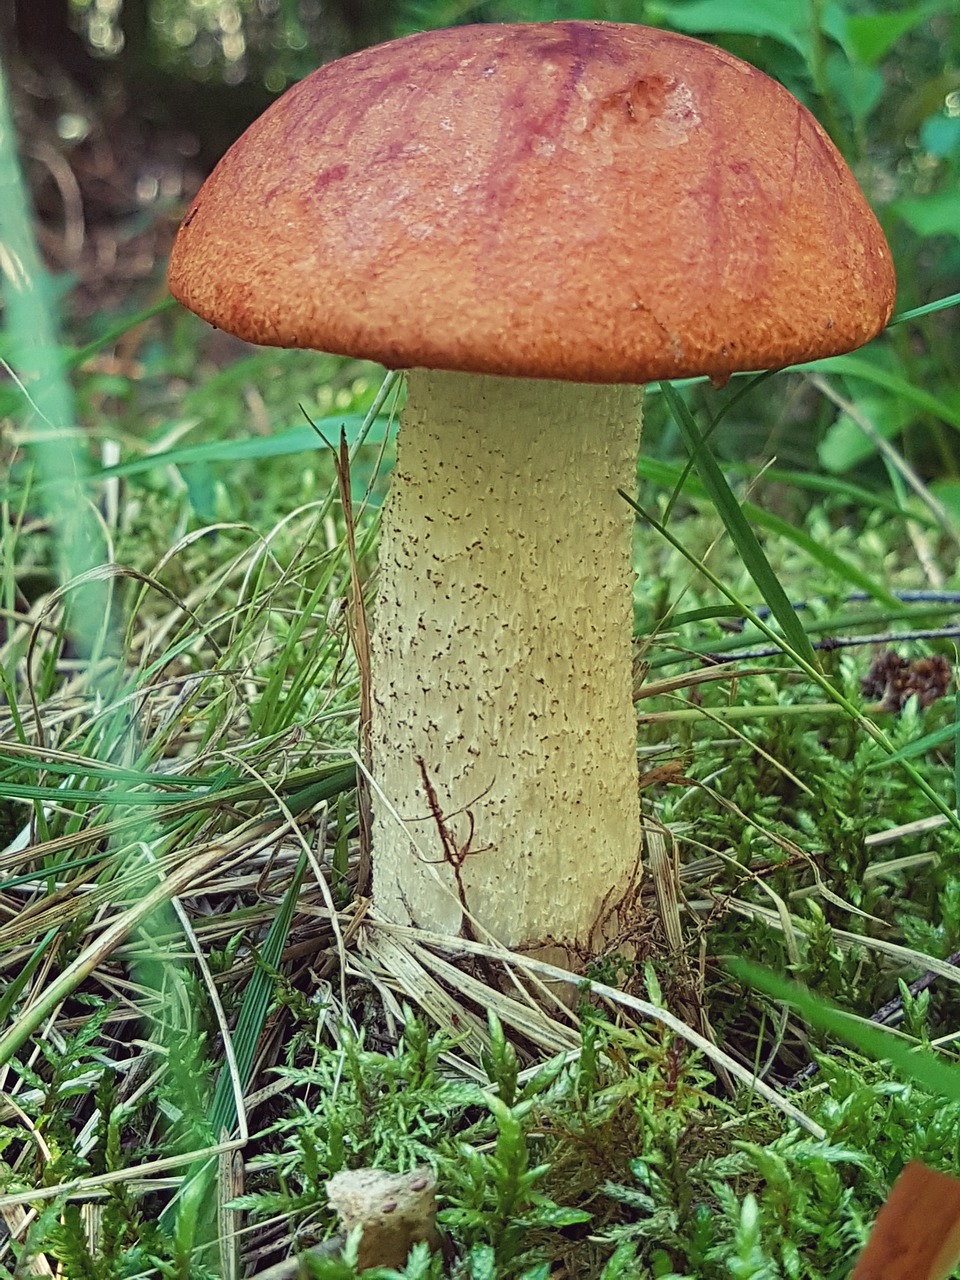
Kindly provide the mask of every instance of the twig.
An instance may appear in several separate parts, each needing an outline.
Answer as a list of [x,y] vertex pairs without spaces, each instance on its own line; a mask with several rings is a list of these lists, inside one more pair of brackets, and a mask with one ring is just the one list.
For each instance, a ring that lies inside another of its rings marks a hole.
[[[345,431],[341,429],[339,448],[333,451],[338,487],[345,525],[350,578],[350,603],[347,615],[348,630],[358,666],[360,699],[359,744],[361,759],[369,769],[372,757],[371,742],[372,697],[369,632],[356,548],[355,526],[350,481],[350,457]],[[371,847],[372,825],[370,795],[363,770],[357,777],[359,825],[359,856],[357,870],[357,894],[362,897],[369,894],[372,877],[372,860]]]
[[808,374],[809,382],[829,399],[849,417],[932,513],[945,534],[956,543],[960,543],[960,535],[947,510],[924,483],[916,473],[873,425],[857,404],[838,393],[821,374]]
[[493,846],[487,845],[474,850],[471,846],[475,830],[475,820],[471,809],[466,810],[469,823],[467,838],[462,846],[458,844],[444,817],[435,788],[430,780],[425,761],[419,755],[416,760],[427,797],[430,813],[436,825],[443,851],[443,862],[450,866],[456,881],[458,896],[463,912],[463,929],[467,931],[466,936],[476,939],[472,929],[462,872],[463,864],[468,856],[489,851]]

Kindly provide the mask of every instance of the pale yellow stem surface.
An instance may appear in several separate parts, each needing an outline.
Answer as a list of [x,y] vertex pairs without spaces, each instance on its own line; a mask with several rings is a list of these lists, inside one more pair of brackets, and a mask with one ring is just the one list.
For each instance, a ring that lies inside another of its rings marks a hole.
[[[633,512],[616,490],[633,491],[640,425],[639,389],[417,371],[409,375],[409,393],[381,542],[379,591],[373,641],[373,770],[375,783],[373,846],[375,906],[389,918],[456,935],[462,927],[461,894],[480,923],[509,946],[538,946],[550,941],[595,947],[598,918],[629,894],[638,873],[640,830],[635,718],[631,690]],[[447,854],[422,776],[425,769],[448,837]]]

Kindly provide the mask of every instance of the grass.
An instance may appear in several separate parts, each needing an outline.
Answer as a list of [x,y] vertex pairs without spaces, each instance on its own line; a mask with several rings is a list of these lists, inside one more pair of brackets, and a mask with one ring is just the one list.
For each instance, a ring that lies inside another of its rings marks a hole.
[[[638,958],[602,958],[575,1011],[546,1013],[490,977],[491,956],[453,967],[440,948],[377,930],[358,951],[354,770],[358,680],[345,629],[351,570],[331,459],[321,442],[304,454],[252,457],[226,439],[198,458],[162,423],[153,462],[93,477],[93,492],[121,491],[104,509],[116,625],[110,664],[78,666],[67,646],[64,595],[48,588],[29,603],[18,584],[42,575],[54,552],[48,526],[26,543],[33,476],[12,472],[5,538],[16,573],[2,659],[9,700],[0,755],[10,842],[3,856],[4,1071],[3,1201],[21,1240],[1,1266],[23,1251],[60,1261],[67,1275],[231,1274],[239,1255],[261,1270],[296,1246],[316,1276],[353,1276],[351,1264],[309,1249],[334,1229],[323,1186],[338,1169],[369,1163],[403,1172],[426,1160],[436,1173],[457,1276],[545,1277],[550,1261],[587,1275],[846,1275],[885,1187],[910,1155],[953,1167],[957,1104],[928,1081],[901,1080],[730,978],[725,957],[747,955],[870,1016],[907,981],[934,967],[943,981],[902,1002],[906,1042],[932,1043],[953,1025],[955,971],[935,961],[960,948],[952,699],[885,712],[859,692],[870,657],[856,647],[824,653],[807,670],[782,654],[705,669],[691,656],[731,644],[749,654],[773,624],[746,606],[761,597],[707,493],[674,472],[648,483],[644,503],[672,502],[668,533],[644,567],[657,613],[637,618],[650,671],[639,690],[646,731],[647,815],[664,840],[664,859],[650,858],[646,936]],[[810,508],[794,536],[765,542],[808,637],[942,624],[944,602],[901,604],[894,592],[921,586],[905,529],[884,510],[852,517],[843,488]],[[358,369],[337,395],[349,422],[368,418],[383,440],[356,446],[353,480],[358,499],[373,485],[360,525],[359,560],[369,574],[388,398]],[[830,528],[833,552],[873,584],[870,601],[849,604],[850,572],[829,577],[798,534],[821,543]],[[238,398],[264,374],[259,354],[225,386],[210,378],[193,395]],[[203,464],[220,518],[199,520],[183,471]],[[731,1075],[756,1069],[802,1123]],[[420,1250],[402,1274],[441,1275],[446,1262]],[[745,630],[723,631],[731,616],[752,617]],[[697,1053],[684,1026],[708,1031]],[[914,829],[936,813],[939,798],[943,827]],[[788,1085],[813,1060],[816,1075]],[[161,531],[181,529],[164,551]]]
[[[401,385],[367,365],[320,356],[238,348],[213,358],[201,325],[160,303],[61,340],[53,291],[34,252],[26,201],[9,144],[0,157],[2,239],[24,266],[18,289],[8,288],[4,357],[21,383],[0,387],[5,474],[0,493],[0,1036],[0,1273],[62,1272],[67,1280],[296,1274],[355,1277],[358,1240],[336,1255],[321,1246],[339,1230],[324,1185],[338,1171],[369,1165],[403,1174],[427,1164],[437,1181],[444,1252],[417,1246],[403,1269],[368,1276],[483,1278],[846,1276],[894,1176],[914,1156],[946,1171],[960,1168],[954,1050],[960,1002],[960,848],[955,657],[958,527],[950,489],[958,418],[945,321],[957,301],[945,286],[865,353],[714,392],[692,384],[652,392],[638,493],[624,496],[662,536],[638,538],[637,691],[648,842],[641,931],[629,956],[610,950],[577,985],[542,962],[372,924],[363,888],[355,766],[361,677],[351,641],[358,581],[373,590],[377,513],[388,475]],[[344,427],[356,537],[353,547],[332,452]],[[909,300],[922,305],[921,252],[898,232]],[[838,118],[848,109],[841,77],[818,63],[817,87]],[[877,637],[922,667],[874,670]],[[880,26],[853,27],[865,68]],[[786,970],[821,1000],[775,981]],[[773,447],[733,451],[736,434]],[[777,468],[751,461],[783,452]]]

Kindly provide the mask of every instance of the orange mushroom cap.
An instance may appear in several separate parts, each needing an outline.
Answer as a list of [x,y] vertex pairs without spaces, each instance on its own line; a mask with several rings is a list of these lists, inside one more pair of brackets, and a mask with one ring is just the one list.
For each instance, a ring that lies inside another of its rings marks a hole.
[[321,67],[275,102],[225,155],[185,215],[170,261],[170,288],[177,298],[208,321],[249,341],[371,358],[386,364],[584,381],[634,383],[704,373],[719,379],[739,370],[773,368],[858,347],[881,331],[892,311],[896,285],[889,248],[855,180],[818,121],[779,84],[720,49],[665,31],[611,22],[463,26],[401,38]]

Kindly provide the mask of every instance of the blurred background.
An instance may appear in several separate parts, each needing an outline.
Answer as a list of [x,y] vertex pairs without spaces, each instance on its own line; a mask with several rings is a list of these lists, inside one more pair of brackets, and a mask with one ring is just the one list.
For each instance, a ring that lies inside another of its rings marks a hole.
[[[960,291],[960,20],[956,0],[937,0],[906,6],[899,0],[660,0],[371,0],[16,0],[0,9],[0,28],[21,145],[47,262],[60,286],[63,322],[92,338],[118,310],[148,305],[162,296],[164,260],[184,205],[219,155],[271,99],[319,64],[372,42],[428,27],[472,21],[595,18],[663,25],[717,42],[780,80],[813,110],[845,154],[884,224],[899,270],[901,311]],[[882,437],[896,439],[920,476],[943,484],[942,498],[960,512],[960,450],[955,425],[941,417],[960,415],[960,344],[955,309],[892,333],[871,349],[871,361],[936,397],[938,410],[892,394],[873,377],[846,385]],[[843,473],[879,465],[878,452],[863,432],[799,382],[779,400],[781,415],[757,424],[733,412],[715,436],[721,456],[776,452],[782,462]],[[809,429],[793,432],[798,413]]]
[[[16,0],[0,9],[0,27],[23,160],[35,204],[42,249],[58,287],[61,325],[79,341],[96,339],[117,317],[163,299],[165,259],[186,203],[220,155],[274,97],[320,64],[376,41],[421,29],[488,20],[609,19],[668,27],[715,42],[779,79],[825,124],[883,221],[900,277],[900,312],[960,292],[960,9],[955,0],[830,0],[495,0],[473,5],[464,0]],[[929,485],[955,521],[960,521],[960,338],[956,307],[890,331],[836,382],[837,393],[854,401],[868,429],[802,378],[784,379],[775,397],[755,397],[727,412],[712,439],[721,460],[812,470],[886,490],[891,478],[881,442],[893,442],[913,474]],[[167,335],[162,375],[177,374],[178,333],[183,349],[183,378],[195,384],[197,350],[208,374],[242,354],[236,343],[182,318]],[[118,422],[139,435],[151,419],[149,361],[119,394]],[[651,400],[646,432],[661,458],[679,453],[672,425]],[[96,391],[102,367],[89,367],[81,389]],[[686,393],[714,416],[725,397],[706,399]],[[302,361],[296,366],[309,380],[317,371]],[[132,340],[143,358],[140,332]]]

